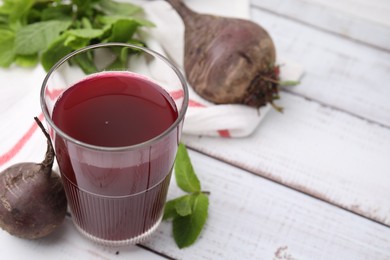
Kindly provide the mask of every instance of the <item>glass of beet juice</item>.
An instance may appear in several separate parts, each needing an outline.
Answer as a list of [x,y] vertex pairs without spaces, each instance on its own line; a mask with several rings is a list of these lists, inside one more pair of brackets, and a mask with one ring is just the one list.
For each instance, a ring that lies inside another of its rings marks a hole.
[[116,246],[138,243],[146,238],[155,231],[161,221],[168,188],[188,101],[188,89],[184,78],[177,68],[161,55],[149,49],[129,44],[115,43],[105,43],[86,47],[64,57],[50,70],[44,80],[40,94],[41,104],[55,148],[57,161],[59,166],[74,224],[81,233],[94,241],[105,245]]

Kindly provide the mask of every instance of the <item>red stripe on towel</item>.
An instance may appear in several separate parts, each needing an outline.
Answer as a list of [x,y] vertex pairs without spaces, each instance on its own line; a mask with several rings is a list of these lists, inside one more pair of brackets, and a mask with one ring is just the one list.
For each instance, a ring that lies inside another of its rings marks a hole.
[[[183,97],[184,93],[182,90],[176,90],[178,91],[174,91],[170,92],[171,97],[174,99],[178,99]],[[231,136],[231,135],[229,131],[230,130],[224,129],[223,130],[219,130],[217,131],[220,137],[230,138]],[[206,107],[206,106],[196,101],[189,99],[189,101],[188,106],[191,107]]]
[[230,138],[231,136],[229,130],[225,130],[227,129],[223,130],[218,130],[218,134],[222,137],[226,138]]
[[[31,138],[38,126],[34,120],[34,122],[28,130],[14,146],[8,151],[5,154],[1,155],[0,156],[0,167],[9,161],[20,152],[20,151]],[[38,118],[42,121],[43,119],[44,118],[42,113],[41,113]]]
[[50,97],[51,100],[54,100],[64,91],[60,89],[55,90],[57,89],[55,89],[51,91],[48,89],[46,89],[45,92],[46,95]]

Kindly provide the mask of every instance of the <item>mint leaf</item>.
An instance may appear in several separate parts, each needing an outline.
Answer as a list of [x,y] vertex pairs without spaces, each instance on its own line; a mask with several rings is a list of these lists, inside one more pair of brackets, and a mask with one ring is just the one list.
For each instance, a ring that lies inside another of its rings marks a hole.
[[45,21],[43,22],[39,22],[26,26],[21,29],[16,33],[15,44],[15,50],[17,54],[28,55],[36,53],[44,50],[59,36],[61,32],[65,30],[70,26],[71,22],[67,21]]
[[18,66],[23,67],[33,67],[37,65],[39,61],[39,59],[38,54],[33,54],[31,55],[17,55],[15,59],[15,62]]
[[82,27],[88,29],[93,29],[92,23],[91,22],[88,18],[84,17],[81,19],[81,21]]
[[109,16],[99,16],[98,19],[99,22],[105,24],[111,25],[115,23],[119,20],[127,20],[131,22],[134,22],[141,26],[150,27],[155,27],[155,24],[147,20],[139,18],[133,17],[124,16],[118,15],[113,15]]
[[15,40],[15,35],[13,31],[5,28],[0,28],[0,66],[3,67],[8,67],[13,63],[15,56],[14,44]]
[[66,38],[66,35],[61,35],[61,36],[51,43],[47,49],[42,53],[41,62],[42,65],[46,71],[50,70],[51,67],[58,61],[63,57],[68,54],[72,51],[71,47],[65,45],[64,42]]
[[169,201],[165,204],[163,219],[165,220],[182,216],[186,216],[192,213],[192,209],[194,200],[194,196],[192,195],[185,195]]
[[187,216],[191,214],[192,214],[192,210],[194,202],[194,195],[184,195],[186,196],[182,196],[179,200],[176,201],[175,205],[175,209],[178,215],[183,216]]
[[196,240],[200,234],[206,221],[208,215],[208,211],[209,201],[208,197],[202,193],[199,193],[194,199],[192,210],[192,214],[187,215],[174,218],[173,223],[173,234],[176,244],[181,248],[187,247],[193,244]]
[[8,17],[8,21],[11,28],[17,28],[20,24],[23,25],[27,24],[27,15],[29,11],[33,5],[35,1],[36,0],[3,0],[3,4],[0,8],[0,13],[2,14],[6,14]]
[[188,152],[184,144],[180,143],[178,149],[176,157],[175,168],[175,175],[176,181],[179,187],[184,191],[192,193],[201,192],[201,186],[199,180],[196,175],[193,168]]
[[41,13],[41,17],[43,21],[52,20],[64,20],[66,21],[71,20],[73,8],[72,5],[66,4],[60,4],[58,5],[54,5],[46,7],[48,8],[43,9]]
[[83,29],[76,29],[68,30],[66,33],[66,34],[71,35],[73,35],[77,37],[91,39],[100,37],[103,33],[103,30],[99,29],[85,28]]
[[141,7],[133,4],[127,3],[123,3],[115,2],[111,0],[101,0],[96,6],[95,8],[107,15],[120,15],[129,16],[141,13],[143,10]]
[[90,39],[78,37],[73,35],[69,35],[68,38],[67,36],[64,42],[64,45],[71,48],[72,49],[78,49],[84,47],[88,45],[90,41]]
[[65,42],[64,40],[64,45],[67,46],[71,47],[73,49],[78,49],[84,47],[88,45],[92,39],[98,38],[103,35],[104,31],[101,29],[83,28],[85,29],[77,29],[69,30],[64,33],[67,36]]
[[76,8],[82,9],[86,9],[90,8],[91,4],[92,1],[90,0],[72,0],[70,1],[78,7]]
[[0,14],[0,24],[7,24],[8,23],[8,19],[6,15],[2,14]]
[[85,74],[90,74],[94,73],[98,71],[93,60],[93,57],[91,52],[87,52],[89,53],[81,53],[78,55],[73,57],[71,61],[72,63],[76,63],[82,69]]
[[205,195],[209,192],[201,192],[200,183],[194,171],[186,148],[181,142],[178,148],[175,165],[175,175],[178,186],[189,193],[191,193],[169,201],[165,205],[163,219],[173,219],[173,233],[174,239],[179,248],[187,247],[193,244],[199,236],[208,216],[209,198]]
[[124,48],[116,49],[112,50],[117,54],[117,58],[116,59],[113,63],[108,66],[111,69],[109,70],[117,69],[115,68],[126,66],[128,62],[129,58],[129,55],[133,52],[128,48],[122,47]]
[[113,42],[126,42],[131,39],[138,26],[137,22],[133,20],[118,20],[112,25],[112,29],[111,36],[106,40]]
[[176,201],[180,199],[180,197],[166,202],[164,208],[163,220],[166,220],[174,218],[178,216],[177,212],[175,208]]
[[[113,53],[117,54],[116,55],[116,59],[110,64],[104,69],[106,70],[116,70],[121,67],[128,64],[130,56],[139,53],[139,51],[132,48],[122,47],[124,48],[116,48],[112,49]],[[145,45],[143,42],[133,39],[131,39],[126,42],[132,44],[145,47]]]

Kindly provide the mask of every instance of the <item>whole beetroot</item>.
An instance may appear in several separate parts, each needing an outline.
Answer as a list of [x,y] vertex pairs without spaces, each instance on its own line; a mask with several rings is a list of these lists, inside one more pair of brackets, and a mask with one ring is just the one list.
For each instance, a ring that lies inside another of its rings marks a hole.
[[180,0],[166,0],[179,14],[185,24],[184,53],[184,68],[187,79],[191,86],[199,95],[207,100],[217,104],[238,103],[260,108],[270,102],[278,110],[282,110],[272,102],[279,97],[278,93],[279,73],[278,68],[275,64],[276,51],[272,40],[268,33],[259,25],[249,20],[217,16],[197,13],[190,9]]
[[47,150],[45,158],[42,163],[33,163],[29,162],[16,164],[11,166],[0,173],[0,227],[12,235],[23,238],[31,239],[35,239],[43,237],[51,233],[62,223],[66,214],[67,206],[67,202],[63,186],[59,175],[52,171],[52,167],[54,162],[54,150],[49,136],[38,118],[34,118],[46,136],[47,140]]

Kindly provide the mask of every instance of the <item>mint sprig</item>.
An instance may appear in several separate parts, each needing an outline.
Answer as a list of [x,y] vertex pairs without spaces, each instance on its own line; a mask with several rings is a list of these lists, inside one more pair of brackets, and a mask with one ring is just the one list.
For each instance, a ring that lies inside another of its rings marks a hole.
[[172,219],[173,225],[173,233],[174,239],[179,248],[187,247],[193,244],[199,236],[206,222],[208,215],[209,199],[205,192],[202,191],[200,182],[194,171],[188,152],[184,144],[179,144],[175,165],[175,176],[177,184],[182,190],[188,193],[187,194],[167,202],[165,206],[163,219],[165,220]]
[[[14,64],[25,67],[34,66],[40,61],[47,72],[60,58],[73,51],[91,44],[109,42],[120,42],[146,45],[136,34],[141,27],[148,27],[155,26],[151,22],[143,19],[143,8],[134,4],[117,2],[113,0],[3,0],[0,9],[0,67],[8,67]],[[93,57],[87,57],[75,63],[86,72],[91,72]],[[127,62],[127,58],[118,57],[118,63]]]

